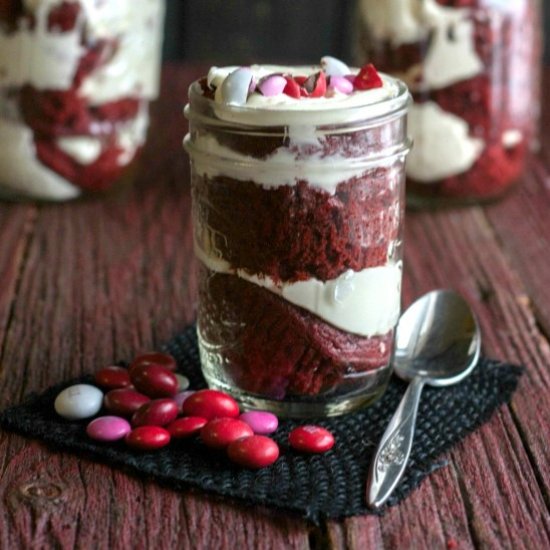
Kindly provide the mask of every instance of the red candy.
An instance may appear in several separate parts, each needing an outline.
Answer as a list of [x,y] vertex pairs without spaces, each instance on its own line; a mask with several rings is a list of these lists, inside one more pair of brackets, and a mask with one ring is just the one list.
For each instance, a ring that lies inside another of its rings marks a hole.
[[223,392],[216,390],[211,390],[210,389],[197,391],[185,400],[182,406],[182,411],[184,415],[191,416],[196,416],[203,417],[209,420],[218,417],[237,417],[239,414],[239,407],[234,398]]
[[294,98],[299,99],[301,95],[300,86],[296,80],[289,76],[285,77],[287,83],[283,91],[284,94]]
[[319,426],[308,425],[298,427],[291,431],[289,438],[289,444],[296,450],[311,453],[320,453],[325,452],[332,448],[334,444],[334,437],[329,431]]
[[109,366],[99,370],[95,375],[95,382],[104,389],[118,389],[127,387],[131,385],[130,377],[127,369],[116,366]]
[[174,421],[178,414],[178,407],[175,401],[171,399],[157,399],[143,405],[136,411],[132,417],[132,426],[164,426]]
[[130,377],[132,382],[139,391],[151,397],[157,398],[166,397],[170,397],[176,394],[178,390],[178,381],[174,374],[169,370],[163,366],[155,364],[146,364],[133,367],[130,372]]
[[128,417],[134,414],[141,406],[150,401],[149,397],[131,389],[116,389],[108,392],[104,398],[104,405],[110,413],[117,415]]
[[217,449],[221,449],[226,447],[233,442],[243,438],[252,436],[254,433],[251,427],[243,421],[233,418],[215,418],[207,423],[200,432],[201,438],[207,446]]
[[208,423],[207,419],[200,417],[193,417],[188,417],[179,418],[170,423],[166,428],[170,434],[172,438],[186,438],[196,434]]
[[323,71],[317,73],[310,76],[303,84],[303,88],[307,92],[306,96],[311,98],[322,97],[325,95],[327,87],[327,82],[325,74]]
[[367,90],[382,87],[383,83],[381,78],[375,67],[371,64],[367,64],[361,68],[359,72],[355,78],[353,82],[355,89],[362,90]]
[[130,372],[135,366],[149,365],[153,364],[162,366],[171,371],[175,371],[177,367],[176,361],[171,355],[163,353],[157,352],[147,352],[136,357],[132,362],[129,368]]
[[135,449],[140,450],[156,450],[169,444],[170,440],[170,434],[166,429],[156,426],[142,426],[134,429],[125,437],[126,444]]
[[269,466],[275,462],[279,455],[279,448],[276,442],[268,437],[260,435],[253,435],[253,436],[238,440],[230,444],[227,450],[230,460],[240,465],[248,468],[257,469]]

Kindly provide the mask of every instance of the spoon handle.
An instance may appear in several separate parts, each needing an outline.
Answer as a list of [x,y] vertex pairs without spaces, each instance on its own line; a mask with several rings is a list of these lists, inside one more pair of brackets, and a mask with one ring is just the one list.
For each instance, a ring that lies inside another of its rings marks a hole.
[[419,402],[424,382],[419,376],[412,380],[382,437],[370,468],[367,486],[367,501],[370,507],[378,508],[387,500],[399,482],[405,470],[412,446]]

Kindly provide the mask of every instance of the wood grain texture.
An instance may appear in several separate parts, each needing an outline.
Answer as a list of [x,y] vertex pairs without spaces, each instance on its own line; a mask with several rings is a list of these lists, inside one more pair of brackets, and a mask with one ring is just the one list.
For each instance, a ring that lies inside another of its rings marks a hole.
[[[550,456],[548,440],[550,421],[550,345],[550,293],[547,286],[550,264],[548,257],[550,194],[550,143],[546,139],[542,155],[522,187],[507,200],[491,206],[452,211],[412,213],[407,218],[404,296],[406,304],[427,290],[443,286],[458,289],[472,303],[482,325],[485,354],[527,365],[527,371],[510,407],[502,407],[485,426],[468,437],[442,459],[441,466],[408,499],[382,516],[355,517],[315,529],[301,520],[241,506],[195,492],[181,494],[87,460],[52,451],[38,443],[0,432],[0,548],[165,548],[419,548],[523,548],[536,550],[550,547]],[[135,184],[104,198],[59,205],[0,205],[0,407],[19,401],[25,394],[160,344],[194,318],[196,287],[189,220],[190,204],[186,159],[180,145],[186,126],[181,113],[188,83],[205,68],[168,66],[164,75],[162,99],[154,108],[154,137],[136,171]]]

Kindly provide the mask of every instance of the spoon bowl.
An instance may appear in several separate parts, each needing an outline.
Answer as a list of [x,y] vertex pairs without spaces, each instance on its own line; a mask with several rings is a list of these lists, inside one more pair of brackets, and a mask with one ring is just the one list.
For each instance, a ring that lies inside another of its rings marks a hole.
[[380,441],[370,468],[367,486],[367,502],[371,507],[378,508],[387,500],[399,482],[405,470],[412,446],[419,402],[423,386],[427,384],[434,386],[446,386],[459,382],[471,373],[478,361],[480,353],[481,339],[478,323],[469,305],[461,296],[450,290],[436,290],[422,296],[407,309],[400,319],[396,331],[396,341],[393,362],[395,372],[399,377],[411,382]]
[[481,339],[477,322],[469,305],[461,296],[451,290],[437,290],[428,293],[412,304],[403,314],[398,323],[393,361],[394,372],[402,379],[409,381],[418,376],[431,386],[446,386],[459,382],[473,370],[479,358]]

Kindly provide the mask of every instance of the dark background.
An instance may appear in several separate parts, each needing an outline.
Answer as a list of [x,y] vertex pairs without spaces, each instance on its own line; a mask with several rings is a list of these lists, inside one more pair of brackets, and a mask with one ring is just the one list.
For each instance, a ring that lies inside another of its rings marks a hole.
[[[317,61],[322,55],[331,54],[349,62],[353,61],[354,0],[167,0],[166,32],[164,50],[165,59],[174,60],[180,59],[209,62],[217,65],[226,64],[243,64],[253,62],[280,62],[309,63]],[[550,0],[541,0],[545,10],[546,44],[546,62],[550,64]]]

